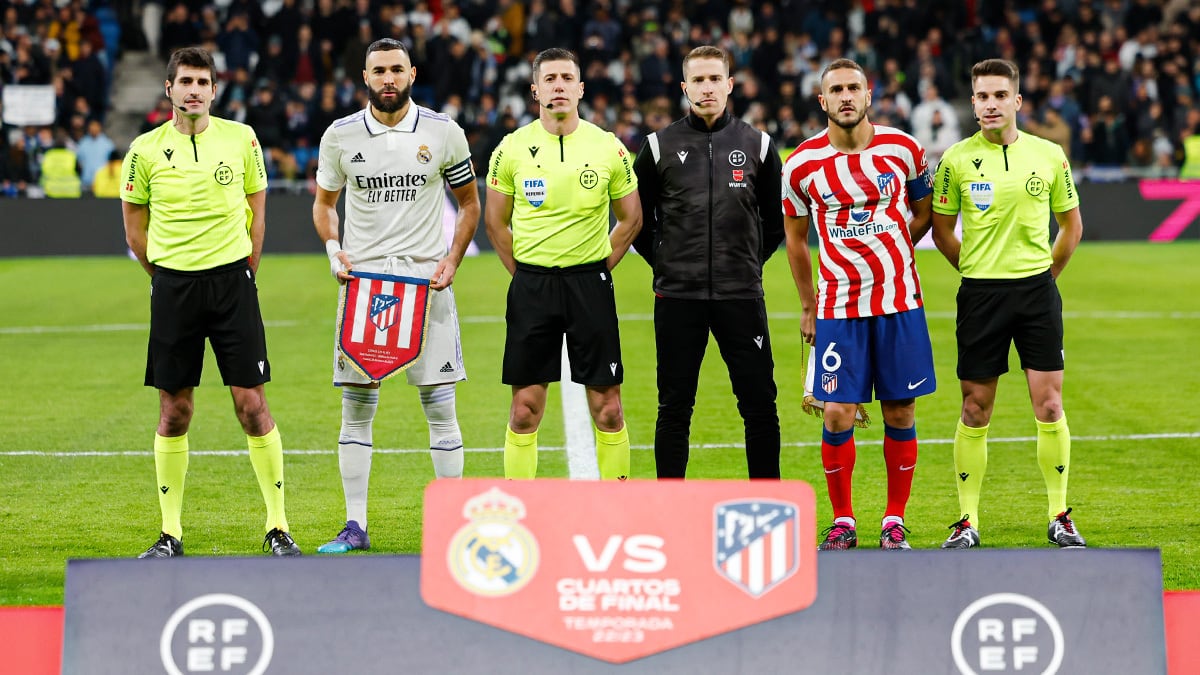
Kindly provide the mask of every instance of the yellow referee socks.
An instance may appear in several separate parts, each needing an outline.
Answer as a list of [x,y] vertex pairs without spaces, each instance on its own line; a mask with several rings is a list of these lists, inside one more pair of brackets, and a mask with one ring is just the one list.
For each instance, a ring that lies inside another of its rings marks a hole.
[[162,531],[178,539],[182,539],[181,514],[185,480],[188,466],[188,455],[189,445],[187,435],[172,437],[159,436],[156,432],[154,442],[154,452],[158,495],[162,520]]
[[266,531],[277,528],[285,532],[289,531],[285,513],[282,445],[277,426],[262,437],[247,436],[250,459],[260,486],[267,510]]
[[956,429],[953,452],[956,477],[956,483],[960,506],[960,518],[967,518],[978,531],[981,518],[979,511],[980,494],[987,463],[987,443],[988,425],[978,428],[966,426],[960,418]]
[[630,447],[626,425],[619,430],[615,432],[605,432],[595,427],[595,439],[597,460],[601,479],[608,480],[624,480],[628,478],[630,466]]
[[504,451],[504,471],[506,479],[532,479],[536,477],[538,460],[537,431],[527,434],[519,434],[506,427],[506,433]]
[[1035,420],[1037,425],[1037,457],[1046,485],[1050,520],[1066,510],[1066,498],[1069,470],[1071,439],[1065,415],[1055,422],[1044,422]]

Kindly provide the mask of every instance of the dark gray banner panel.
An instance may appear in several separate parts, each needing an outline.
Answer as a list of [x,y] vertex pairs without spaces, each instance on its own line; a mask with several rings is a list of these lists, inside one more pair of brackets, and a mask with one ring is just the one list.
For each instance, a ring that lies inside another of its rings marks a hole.
[[173,560],[71,560],[66,574],[63,673],[609,673],[1162,673],[1166,670],[1160,556],[1157,550],[1046,550],[918,551],[899,553],[872,551],[840,552],[820,557],[818,599],[809,609],[617,666],[430,608],[420,599],[418,556],[305,557],[297,559],[188,558]]

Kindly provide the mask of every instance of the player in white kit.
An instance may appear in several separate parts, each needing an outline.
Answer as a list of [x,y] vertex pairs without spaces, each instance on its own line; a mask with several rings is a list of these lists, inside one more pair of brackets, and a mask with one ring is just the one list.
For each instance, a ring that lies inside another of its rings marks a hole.
[[[326,245],[333,275],[342,285],[343,302],[347,282],[360,272],[430,279],[429,325],[422,354],[405,373],[409,384],[417,386],[429,429],[431,456],[437,477],[462,477],[463,444],[455,410],[455,383],[466,378],[452,284],[457,269],[474,235],[481,212],[466,134],[452,119],[411,102],[410,94],[416,71],[402,42],[383,38],[369,45],[363,75],[371,103],[367,108],[334,122],[324,133],[320,146],[313,217],[315,229]],[[372,424],[378,404],[379,383],[352,367],[335,345],[333,382],[342,388],[342,419],[339,440],[339,463],[347,511],[346,525],[335,539],[317,549],[324,554],[368,548],[366,507],[372,448]],[[449,185],[459,207],[453,239],[447,251],[442,227],[445,183]],[[341,245],[336,205],[343,187],[346,191],[346,220]]]

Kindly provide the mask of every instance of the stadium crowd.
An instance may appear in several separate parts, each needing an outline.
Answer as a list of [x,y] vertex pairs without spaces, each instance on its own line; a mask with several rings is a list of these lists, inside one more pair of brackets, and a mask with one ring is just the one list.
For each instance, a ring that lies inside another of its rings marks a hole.
[[[378,37],[393,37],[407,44],[418,72],[413,100],[454,117],[467,131],[475,163],[480,168],[504,135],[538,116],[528,91],[532,58],[540,50],[561,45],[579,52],[586,88],[583,117],[615,133],[633,151],[646,135],[679,117],[685,104],[678,86],[681,59],[694,45],[713,44],[727,49],[734,60],[733,112],[771,134],[780,148],[790,148],[826,126],[816,95],[821,68],[836,57],[850,57],[866,67],[873,93],[872,121],[909,131],[929,149],[931,160],[972,130],[968,105],[970,64],[991,55],[1011,59],[1021,67],[1022,128],[1061,144],[1084,180],[1131,176],[1200,176],[1200,0],[783,0],[777,3],[742,0],[594,0],[403,0],[142,0],[137,43],[164,58],[176,47],[199,44],[215,54],[222,81],[213,114],[251,124],[266,149],[272,184],[310,189],[320,135],[332,121],[366,105],[360,73],[367,45]],[[54,126],[3,129],[0,139],[0,191],[13,196],[45,182],[45,158],[58,148],[77,156],[82,191],[106,192],[120,149],[104,134],[109,85],[121,38],[102,29],[112,12],[104,0],[0,0],[0,84],[53,84],[58,99]],[[164,97],[144,118],[143,131],[170,119],[171,106]]]

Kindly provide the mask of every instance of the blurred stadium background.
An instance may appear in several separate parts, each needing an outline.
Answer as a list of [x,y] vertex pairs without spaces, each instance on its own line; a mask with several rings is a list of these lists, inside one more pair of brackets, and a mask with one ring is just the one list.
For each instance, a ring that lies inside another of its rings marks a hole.
[[[780,148],[789,148],[825,126],[814,92],[822,66],[834,58],[847,55],[866,66],[874,95],[873,120],[911,131],[933,156],[975,129],[969,106],[969,67],[980,58],[1003,55],[1022,67],[1022,128],[1060,143],[1069,152],[1080,180],[1112,181],[1135,177],[1200,176],[1200,2],[1194,0],[785,0],[770,3],[745,0],[526,0],[402,0],[0,0],[0,82],[4,102],[0,152],[0,194],[37,197],[46,193],[45,156],[58,148],[76,157],[80,192],[115,197],[114,165],[135,135],[169,119],[172,110],[162,94],[165,58],[176,47],[200,43],[215,53],[222,83],[214,113],[253,125],[266,149],[274,191],[309,191],[319,137],[329,122],[364,104],[360,72],[367,44],[386,35],[408,43],[418,72],[414,100],[455,117],[468,132],[477,166],[482,166],[503,134],[537,116],[526,91],[533,54],[550,46],[570,46],[580,54],[587,89],[582,113],[636,150],[644,136],[682,114],[679,86],[681,56],[698,44],[718,44],[729,51],[734,65],[733,112],[772,134]],[[55,181],[50,190],[61,196],[75,193],[70,181]]]

